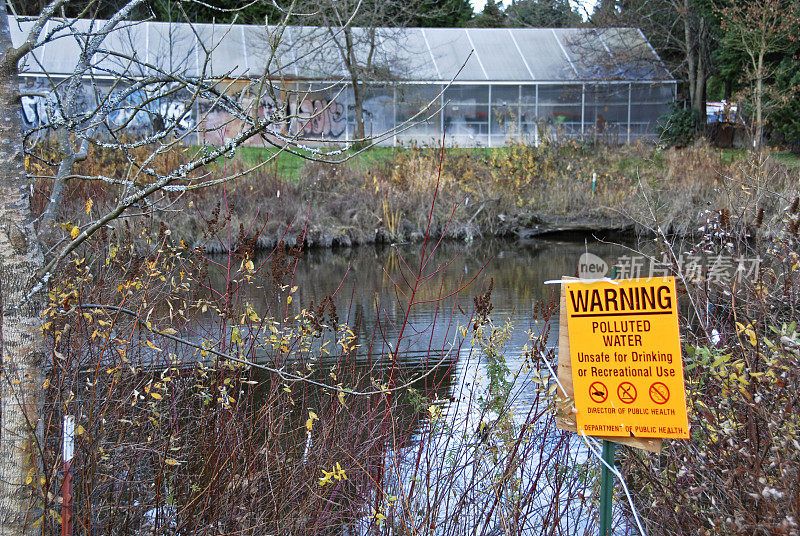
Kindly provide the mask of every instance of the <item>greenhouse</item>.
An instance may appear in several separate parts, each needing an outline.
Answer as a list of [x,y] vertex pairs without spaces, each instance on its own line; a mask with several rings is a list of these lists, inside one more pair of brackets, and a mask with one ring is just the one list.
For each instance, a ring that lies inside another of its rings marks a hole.
[[[666,113],[676,96],[676,82],[638,29],[548,29],[380,28],[373,32],[355,27],[355,58],[370,58],[370,71],[358,84],[365,134],[383,145],[436,144],[494,147],[516,142],[538,144],[547,139],[591,138],[613,143],[625,143],[653,135],[657,119]],[[108,48],[125,53],[135,52],[149,63],[189,77],[205,75],[225,81],[228,93],[246,99],[254,80],[266,73],[274,89],[274,98],[258,98],[259,116],[280,117],[270,128],[275,137],[250,140],[250,144],[264,144],[284,136],[297,136],[315,142],[341,143],[353,140],[356,129],[354,92],[344,64],[327,28],[285,27],[276,46],[273,31],[260,26],[142,22],[108,36]],[[168,102],[161,98],[155,110],[116,113],[110,119],[131,128],[148,128],[154,113],[176,120],[202,143],[222,144],[242,126],[211,102],[190,106],[174,95]],[[23,86],[41,91],[53,90],[59,77],[70,76],[80,52],[79,44],[67,37],[36,51],[21,74]],[[45,96],[23,96],[23,120],[30,129],[43,122],[48,109]],[[114,80],[103,81],[102,61],[91,77],[95,88],[104,83],[112,87]],[[28,23],[11,23],[15,45]],[[200,51],[207,51],[207,61],[202,60]]]

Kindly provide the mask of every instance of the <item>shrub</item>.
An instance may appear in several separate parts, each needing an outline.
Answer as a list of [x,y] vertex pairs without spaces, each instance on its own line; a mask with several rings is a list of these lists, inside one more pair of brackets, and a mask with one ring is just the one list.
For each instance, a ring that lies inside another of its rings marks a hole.
[[674,104],[672,110],[667,114],[659,118],[656,127],[659,143],[663,146],[685,147],[692,143],[697,137],[699,133],[699,127],[702,123],[702,114],[691,108],[681,108]]

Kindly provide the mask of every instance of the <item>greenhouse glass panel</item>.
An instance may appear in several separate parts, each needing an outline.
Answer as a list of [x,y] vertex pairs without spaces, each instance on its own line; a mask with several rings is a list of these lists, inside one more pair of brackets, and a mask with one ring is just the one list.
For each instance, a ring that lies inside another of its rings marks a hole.
[[443,114],[444,122],[444,130],[448,144],[468,146],[488,146],[489,119],[489,86],[483,85],[455,85],[446,89],[444,96],[445,105]]
[[[361,89],[364,127],[365,136],[370,138],[392,130],[394,126],[394,105],[392,88],[380,86],[366,86]],[[348,111],[347,116],[350,139],[355,139],[356,123],[355,103],[352,91],[348,89]]]
[[585,96],[585,128],[584,133],[594,136],[605,136],[611,142],[623,141],[627,138],[628,104],[628,84],[607,84],[594,86],[587,85]]
[[581,130],[582,112],[581,108],[582,94],[582,85],[576,84],[572,85],[540,85],[538,96],[538,117],[542,124],[542,128],[546,128],[549,135],[557,137],[568,136],[580,136]]
[[[410,127],[396,135],[397,142],[403,144],[414,142],[425,144],[436,144],[441,142],[441,128],[440,113],[436,111],[440,105],[438,95],[441,90],[441,85],[402,85],[396,87],[396,124],[399,129],[404,129],[409,125],[402,125],[407,122],[413,123]],[[421,114],[415,119],[411,119],[417,114]]]
[[520,122],[522,138],[524,142],[536,145],[539,141],[539,124],[537,102],[537,85],[522,85],[520,91],[521,95],[520,102]]
[[520,85],[491,85],[491,143],[493,147],[506,145],[520,140],[521,125],[519,101]]
[[660,117],[668,113],[670,109],[670,104],[674,99],[674,86],[665,84],[633,84],[631,90],[631,136],[635,138],[654,135],[657,122]]

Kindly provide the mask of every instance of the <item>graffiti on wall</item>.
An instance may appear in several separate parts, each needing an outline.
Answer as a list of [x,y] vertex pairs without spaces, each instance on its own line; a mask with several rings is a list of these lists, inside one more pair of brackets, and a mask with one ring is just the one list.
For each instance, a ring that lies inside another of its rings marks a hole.
[[[345,105],[336,99],[316,98],[308,98],[298,101],[293,99],[286,102],[264,99],[258,106],[258,119],[269,121],[266,131],[269,135],[298,137],[306,139],[336,141],[345,139],[347,126]],[[201,124],[199,130],[201,138],[206,142],[215,145],[222,144],[243,132],[243,122],[221,108],[210,108],[206,105],[201,105],[200,110]],[[265,141],[258,136],[247,141],[245,145],[264,145]],[[252,109],[253,104],[249,103],[244,107]]]
[[[179,99],[153,99],[151,94],[139,90],[117,101],[118,93],[112,93],[104,102],[113,104],[107,118],[110,127],[124,127],[125,131],[140,134],[160,131],[171,127],[180,135],[192,130],[196,124],[191,110],[186,108],[186,103]],[[30,133],[29,141],[35,143],[49,136],[49,127],[60,117],[59,96],[49,85],[39,81],[27,79],[22,81],[20,88],[21,92],[21,116],[23,129]],[[79,113],[90,109],[85,90],[79,94],[76,104],[76,109]]]
[[[168,129],[178,135],[198,133],[189,143],[223,144],[244,132],[242,121],[227,110],[210,101],[199,101],[196,106],[188,106],[187,101],[174,97],[159,99],[150,91],[142,90],[123,95],[118,89],[110,94],[100,94],[101,103],[111,107],[106,117],[106,124],[113,130],[119,129],[136,136],[143,136]],[[281,102],[265,99],[258,104],[258,117],[269,122],[265,135],[250,138],[245,144],[262,146],[270,143],[268,137],[295,137],[307,140],[342,141],[347,140],[348,119],[355,116],[353,103],[333,96],[316,95]],[[49,127],[59,116],[59,96],[48,84],[35,79],[22,79],[21,91],[28,94],[21,97],[23,126],[34,143],[46,138],[50,133]],[[363,115],[367,135],[371,135],[373,127],[391,128],[394,120],[390,97],[384,95],[364,99]],[[76,109],[80,112],[98,106],[96,94],[86,91],[80,95]],[[244,109],[253,111],[253,102],[241,102]]]
[[[165,129],[174,129],[177,135],[181,135],[194,128],[195,124],[193,115],[183,100],[159,99],[154,99],[152,94],[140,90],[127,95],[118,102],[108,116],[108,120],[112,127],[124,127],[138,133],[161,131]],[[120,94],[111,94],[112,100]]]
[[290,114],[293,118],[290,125],[289,134],[319,139],[338,139],[345,133],[346,125],[345,106],[335,100],[327,100],[323,98],[305,99],[298,104],[292,101],[289,106]]

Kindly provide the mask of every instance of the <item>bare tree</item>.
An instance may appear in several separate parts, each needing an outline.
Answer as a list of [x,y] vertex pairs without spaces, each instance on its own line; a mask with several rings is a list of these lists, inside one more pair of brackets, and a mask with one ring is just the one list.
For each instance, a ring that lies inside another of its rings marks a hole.
[[428,0],[407,1],[403,0],[299,0],[297,11],[302,12],[306,23],[315,24],[314,28],[295,29],[295,43],[299,43],[303,49],[321,41],[326,43],[326,49],[318,49],[319,65],[330,78],[346,80],[353,93],[353,106],[356,138],[368,138],[373,136],[365,130],[364,106],[367,85],[371,83],[390,83],[408,76],[413,68],[405,59],[407,45],[404,41],[407,34],[402,31],[403,27],[445,17],[458,8],[456,3],[439,3]]
[[[0,14],[0,97],[4,105],[0,136],[0,174],[3,178],[0,196],[0,294],[2,301],[2,439],[0,495],[0,522],[6,535],[32,534],[40,515],[32,482],[37,480],[36,460],[43,447],[39,421],[42,398],[42,373],[47,349],[41,335],[43,295],[59,263],[97,232],[132,211],[148,213],[168,207],[176,198],[196,189],[240,178],[256,168],[268,165],[275,155],[240,172],[213,178],[203,168],[253,139],[316,160],[340,159],[342,152],[307,148],[300,134],[289,136],[281,126],[294,118],[284,107],[260,108],[263,101],[279,102],[283,64],[279,52],[280,36],[295,7],[292,2],[280,24],[264,30],[277,37],[265,52],[256,73],[212,70],[212,57],[233,27],[222,27],[216,34],[184,17],[184,24],[149,35],[149,41],[160,40],[161,51],[151,58],[141,52],[143,22],[131,20],[133,12],[146,8],[145,0],[127,0],[109,20],[64,17],[66,0],[52,0],[37,16],[13,19]],[[68,236],[59,240],[51,236],[69,183],[86,182],[111,190],[116,200],[109,210],[70,228]],[[91,148],[122,154],[128,170],[124,178],[97,173],[78,174],[76,164],[86,159]],[[58,159],[41,162],[43,171],[33,178],[26,175],[25,159],[38,157],[29,149],[44,135],[56,141]],[[74,62],[58,76],[49,72],[39,53],[45,45],[74,51]],[[190,147],[203,139],[212,117],[223,117],[229,132],[219,146]],[[31,210],[34,178],[51,183],[43,215],[35,220]],[[37,87],[21,90],[20,73],[32,68],[43,74]],[[30,99],[38,100],[36,124],[22,125],[23,102],[30,105]],[[154,164],[167,153],[186,156],[166,170]],[[338,40],[343,37],[333,31],[328,38]],[[11,30],[17,33],[16,46],[12,42]],[[182,39],[190,48],[176,45]],[[340,12],[342,23],[350,18]]]
[[764,126],[768,112],[765,108],[765,84],[772,71],[768,56],[772,54],[791,51],[795,45],[791,40],[791,36],[796,34],[800,12],[796,2],[788,2],[780,0],[757,0],[717,8],[721,21],[724,43],[729,49],[743,54],[746,61],[744,68],[744,75],[748,82],[747,96],[754,108],[753,129],[753,147],[757,149],[762,146]]
[[705,115],[705,103],[706,83],[711,73],[711,47],[713,38],[711,13],[703,3],[693,0],[611,0],[601,2],[592,18],[592,23],[598,27],[629,26],[641,29],[652,44],[671,71],[686,81],[690,107]]

